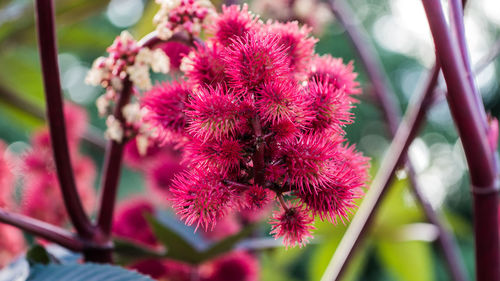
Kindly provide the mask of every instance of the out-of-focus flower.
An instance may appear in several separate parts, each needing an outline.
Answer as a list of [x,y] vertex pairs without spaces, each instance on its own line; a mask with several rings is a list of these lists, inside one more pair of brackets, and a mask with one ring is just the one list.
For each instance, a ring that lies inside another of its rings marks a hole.
[[145,216],[154,214],[154,206],[149,200],[141,198],[134,198],[120,203],[117,209],[113,224],[113,234],[121,238],[127,239],[153,247],[157,247],[159,244],[150,228]]
[[24,251],[26,247],[26,243],[24,239],[23,233],[18,229],[14,227],[4,224],[0,224],[0,248],[2,249],[0,252],[0,269],[1,269],[10,263],[10,262]]
[[[0,140],[0,207],[4,208],[13,205],[13,197],[15,177],[12,169],[12,165],[11,160],[6,149],[6,144]],[[1,261],[0,266],[1,268]]]
[[255,257],[248,253],[244,252],[233,252],[220,257],[201,265],[199,271],[201,280],[206,281],[258,281],[258,274],[259,266]]

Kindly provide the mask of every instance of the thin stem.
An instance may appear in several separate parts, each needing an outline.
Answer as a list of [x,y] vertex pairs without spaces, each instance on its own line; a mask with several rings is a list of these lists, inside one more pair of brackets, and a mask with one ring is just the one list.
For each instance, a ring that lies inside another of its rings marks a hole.
[[[469,59],[469,52],[468,52],[465,34],[463,7],[462,0],[450,0],[449,3],[450,17],[450,21],[452,32],[454,38],[458,44],[463,62],[466,69],[471,70],[471,65]],[[467,80],[474,94],[474,104],[479,112],[483,106],[482,99],[480,93],[475,85],[472,71],[467,73]],[[480,115],[485,118],[482,121],[483,128],[486,132],[488,130],[487,121],[486,115]]]
[[[101,201],[98,216],[97,225],[107,241],[111,231],[112,220],[121,170],[121,166],[123,155],[123,151],[125,144],[125,139],[120,142],[113,140],[110,141],[106,149],[105,156],[102,185],[101,192],[102,190]],[[132,83],[127,77],[123,82],[123,89],[119,96],[118,102],[115,107],[114,117],[123,124],[125,120],[122,111],[123,107],[129,102],[132,94]]]
[[159,38],[156,31],[153,31],[143,37],[138,43],[139,45],[144,47],[153,48],[157,45],[161,43],[170,42],[179,42],[191,47],[195,47],[195,42],[200,44],[200,41],[203,45],[203,41],[196,37],[192,37],[187,34],[184,32],[177,32],[175,33],[167,40],[166,41]]
[[500,271],[497,266],[500,262],[500,255],[498,215],[498,185],[494,154],[487,142],[487,132],[483,129],[488,125],[483,123],[486,118],[486,114],[483,106],[476,106],[475,93],[468,77],[472,72],[467,62],[469,56],[461,57],[459,43],[451,35],[447,26],[440,1],[422,0],[426,12],[437,53],[441,63],[448,90],[448,103],[462,142],[469,169],[474,202],[474,219],[476,263],[476,280],[481,281],[489,280],[494,281],[500,280]]
[[91,238],[94,232],[94,229],[84,210],[76,188],[73,171],[68,148],[63,110],[63,101],[58,67],[54,15],[53,0],[36,0],[36,17],[38,36],[38,42],[41,60],[47,111],[48,121],[52,146],[57,173],[66,209],[73,225],[80,236],[84,238]]
[[289,208],[284,200],[284,199],[282,194],[278,194],[277,197],[280,204],[285,211],[288,211],[289,209]]
[[399,165],[404,160],[407,150],[413,139],[423,123],[425,115],[433,99],[433,92],[439,73],[439,69],[435,66],[428,78],[425,89],[415,97],[417,99],[411,102],[403,120],[400,125],[397,131],[393,141],[386,154],[371,186],[342,239],[333,256],[321,280],[323,281],[338,280],[342,274],[346,269],[347,262],[351,257],[372,223],[375,214],[372,210],[376,210],[382,198],[393,178],[394,173]]
[[256,136],[256,150],[253,156],[254,178],[255,178],[254,183],[264,187],[265,181],[265,145],[264,141],[262,137],[262,130],[259,118],[257,115],[251,121],[255,136]]
[[[358,55],[366,70],[367,75],[372,84],[374,89],[373,93],[382,110],[384,118],[388,126],[390,135],[394,138],[399,122],[401,113],[397,104],[397,97],[391,87],[381,64],[379,60],[374,46],[349,5],[345,0],[330,0],[330,7],[338,20],[344,27]],[[445,228],[433,208],[421,193],[421,187],[416,179],[416,174],[410,159],[407,159],[406,166],[411,184],[410,187],[413,191],[417,200],[420,204],[428,221],[435,225],[439,232],[437,241],[443,252],[447,266],[454,280],[461,281],[466,281],[463,264],[458,258],[458,252],[452,237]],[[377,212],[374,208],[373,212]]]
[[61,228],[30,217],[19,214],[12,213],[0,207],[0,222],[2,222],[16,227],[22,230],[67,248],[73,251],[82,251],[84,245],[82,241],[80,240],[73,234],[68,231]]

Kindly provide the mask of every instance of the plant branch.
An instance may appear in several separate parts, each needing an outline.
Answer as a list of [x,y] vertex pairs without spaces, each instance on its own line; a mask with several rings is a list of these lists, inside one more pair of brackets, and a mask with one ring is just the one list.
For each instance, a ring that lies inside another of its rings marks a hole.
[[[379,60],[374,46],[360,23],[356,20],[356,16],[349,4],[344,0],[330,0],[330,7],[336,17],[343,26],[366,70],[367,75],[371,82],[374,89],[373,93],[381,108],[391,136],[394,137],[399,123],[401,113],[397,104],[397,97],[390,85],[388,79],[381,79],[387,77]],[[439,234],[437,241],[443,253],[449,271],[454,280],[459,281],[466,281],[463,264],[458,258],[458,252],[452,236],[448,232],[440,221],[439,217],[425,197],[421,194],[421,187],[416,179],[417,175],[410,159],[407,159],[406,164],[410,182],[410,188],[412,189],[416,199],[420,204],[428,221],[435,225],[438,230]],[[371,211],[376,213],[376,208]]]
[[[448,103],[462,142],[469,169],[474,202],[474,219],[476,262],[476,280],[481,281],[489,280],[494,281],[500,280],[500,271],[497,266],[500,262],[500,256],[498,220],[498,188],[497,173],[495,166],[494,152],[488,144],[485,120],[486,114],[483,106],[477,106],[475,92],[468,78],[472,72],[468,62],[468,55],[461,56],[459,43],[450,33],[445,19],[440,1],[422,0],[426,12],[437,53],[441,63],[448,90]],[[456,5],[452,0],[451,5]]]
[[94,229],[84,210],[76,188],[72,166],[70,158],[66,136],[66,130],[63,111],[63,101],[58,66],[55,28],[53,0],[35,0],[38,38],[38,42],[41,60],[43,78],[49,128],[52,146],[57,173],[65,206],[72,223],[79,235],[83,238],[89,238],[93,235]]
[[254,178],[255,178],[254,183],[264,187],[265,183],[265,143],[264,143],[262,130],[259,118],[257,115],[251,121],[255,136],[256,136],[256,150],[253,156]]
[[385,192],[392,181],[395,171],[404,159],[409,146],[423,123],[425,115],[433,99],[433,93],[437,80],[439,72],[439,68],[435,65],[427,80],[425,88],[422,92],[415,96],[416,99],[411,102],[408,109],[384,158],[372,184],[357,212],[344,235],[331,260],[321,280],[323,281],[338,280],[346,268],[347,262],[351,257],[372,223],[374,215],[373,210],[377,209]]
[[19,214],[12,213],[0,207],[0,222],[14,226],[22,230],[67,248],[73,251],[82,251],[84,245],[82,241],[78,239],[75,235],[61,228],[30,217]]
[[[121,166],[123,155],[123,151],[125,144],[125,137],[121,142],[110,140],[106,149],[105,155],[102,184],[101,185],[101,193],[102,191],[100,206],[98,216],[97,225],[104,236],[104,240],[108,240],[111,232],[111,228],[114,208],[121,170]],[[132,95],[132,83],[127,76],[123,82],[123,89],[119,95],[119,98],[115,107],[113,115],[123,125],[125,121],[122,111],[123,107],[129,102]]]

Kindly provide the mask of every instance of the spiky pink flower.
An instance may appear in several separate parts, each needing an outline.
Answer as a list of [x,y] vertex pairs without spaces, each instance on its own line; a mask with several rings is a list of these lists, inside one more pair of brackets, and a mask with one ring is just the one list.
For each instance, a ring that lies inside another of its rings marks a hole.
[[306,105],[302,97],[301,90],[296,81],[289,79],[285,79],[281,80],[275,80],[264,83],[255,91],[258,96],[256,103],[260,118],[266,125],[279,123],[285,120],[292,121],[299,121],[306,109]]
[[279,210],[274,212],[271,221],[272,229],[271,233],[275,238],[279,238],[283,237],[285,246],[287,247],[293,247],[297,245],[300,247],[304,246],[312,236],[311,231],[315,228],[312,224],[314,220],[309,214],[302,204],[296,203],[284,210]]
[[184,71],[186,76],[191,83],[195,85],[200,85],[202,86],[207,85],[214,86],[221,83],[225,80],[225,75],[224,71],[225,67],[225,63],[222,59],[222,51],[223,49],[217,41],[209,40],[204,45],[196,44],[196,49],[183,59],[180,67],[182,71]]
[[314,192],[300,192],[296,193],[297,197],[310,209],[313,215],[319,217],[323,220],[327,220],[333,223],[337,223],[337,219],[339,218],[344,221],[351,209],[355,207],[354,199],[359,198],[362,194],[360,188],[364,183],[360,181],[358,175],[346,165],[344,165],[331,172],[330,181],[324,183]]
[[331,129],[342,132],[344,126],[353,122],[353,114],[349,110],[353,107],[349,99],[346,95],[343,89],[338,89],[328,82],[313,80],[308,83],[306,94],[309,102],[308,106],[309,112],[313,113],[312,126],[313,130],[319,132],[323,132],[326,130]]
[[266,206],[269,202],[271,198],[271,195],[269,190],[262,187],[258,185],[254,184],[255,185],[251,185],[249,189],[244,192],[245,205],[250,209],[254,210],[256,209],[260,209]]
[[113,224],[113,234],[119,237],[127,239],[153,247],[158,246],[158,242],[155,237],[147,221],[145,215],[154,215],[154,207],[151,202],[143,198],[135,198],[130,200],[120,203],[117,209]]
[[222,8],[222,12],[215,20],[213,25],[207,28],[215,35],[215,37],[222,45],[227,46],[233,43],[233,41],[239,37],[244,37],[247,33],[255,31],[260,27],[257,16],[248,11],[248,7],[245,3],[242,7],[236,5],[232,5],[228,7],[224,6]]
[[238,140],[231,138],[218,140],[214,139],[203,142],[198,140],[194,140],[187,145],[186,148],[187,157],[191,163],[198,167],[202,168],[213,169],[218,171],[225,175],[231,172],[239,171],[240,163],[244,158],[244,146]]
[[199,169],[195,169],[177,175],[174,179],[171,191],[173,195],[173,206],[179,216],[185,221],[187,225],[196,225],[196,229],[201,226],[204,230],[212,229],[218,220],[222,218],[227,212],[231,206],[234,198],[233,190],[224,184],[220,176],[210,171]]
[[142,106],[148,110],[148,112],[144,118],[145,121],[151,123],[156,128],[162,129],[159,133],[162,137],[174,137],[182,134],[187,124],[186,116],[184,112],[186,102],[191,93],[191,89],[185,81],[178,82],[174,81],[157,85],[149,91],[145,93],[141,101]]
[[309,78],[310,80],[323,81],[330,83],[337,89],[343,89],[348,96],[353,95],[360,94],[361,90],[359,87],[359,82],[355,81],[357,73],[353,72],[354,67],[352,61],[345,65],[341,58],[335,58],[328,54],[322,56],[316,55],[312,60],[310,68]]
[[243,37],[236,38],[231,45],[226,48],[226,53],[223,59],[227,65],[226,72],[231,86],[242,91],[255,90],[264,83],[280,77],[285,77],[290,74],[289,61],[287,51],[283,46],[278,44],[280,39],[278,35],[252,32],[254,33],[248,33]]
[[0,269],[6,266],[11,262],[26,249],[26,243],[24,239],[23,233],[18,229],[12,226],[4,224],[0,224],[0,248],[2,249],[0,255]]
[[204,264],[200,268],[201,280],[206,281],[257,281],[259,278],[258,274],[259,270],[259,265],[257,259],[247,252],[240,251],[227,254]]
[[299,27],[297,20],[292,22],[283,23],[277,22],[268,22],[266,26],[270,32],[279,36],[279,44],[285,49],[289,57],[289,66],[299,78],[304,78],[307,74],[309,65],[314,53],[314,46],[318,40],[310,36],[311,28],[306,26]]
[[239,135],[242,124],[242,118],[240,108],[240,99],[238,95],[223,86],[215,86],[217,87],[200,88],[195,90],[189,101],[188,108],[185,112],[190,121],[187,131],[193,136],[204,141],[212,139],[220,140],[221,138],[235,137]]
[[325,183],[330,182],[332,175],[332,167],[334,164],[331,160],[336,156],[337,152],[338,141],[328,139],[323,136],[315,134],[306,134],[298,138],[295,142],[283,145],[281,152],[285,157],[285,165],[287,169],[286,177],[290,182],[294,186],[304,193],[313,193]]

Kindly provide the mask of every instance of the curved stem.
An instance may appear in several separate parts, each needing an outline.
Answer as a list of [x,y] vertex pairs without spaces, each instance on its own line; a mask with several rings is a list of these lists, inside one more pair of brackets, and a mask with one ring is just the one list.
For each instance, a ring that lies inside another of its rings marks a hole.
[[30,217],[19,214],[12,213],[0,207],[0,222],[2,222],[16,227],[22,230],[67,248],[73,251],[82,251],[84,247],[84,243],[76,237],[70,232],[61,228]]
[[349,261],[373,220],[374,214],[373,210],[377,209],[385,192],[391,183],[394,176],[394,172],[404,159],[409,146],[423,123],[425,115],[433,99],[433,91],[435,87],[439,72],[439,68],[435,66],[432,71],[430,76],[427,81],[425,89],[417,96],[415,101],[410,104],[404,119],[401,123],[391,144],[384,158],[372,184],[336,250],[321,280],[323,281],[338,280],[346,269],[347,262]]
[[[500,262],[500,249],[498,217],[498,187],[497,172],[495,168],[495,155],[488,143],[485,128],[486,113],[483,106],[477,106],[475,93],[468,77],[472,72],[468,60],[468,56],[461,57],[459,43],[450,33],[445,19],[440,1],[422,0],[424,5],[437,53],[441,63],[448,90],[448,103],[462,142],[469,169],[474,202],[474,219],[476,262],[476,280],[481,281],[500,281],[500,271],[497,266]],[[455,5],[453,1],[449,4]]]
[[47,113],[50,132],[51,141],[58,178],[66,209],[73,225],[80,236],[84,238],[91,238],[94,232],[94,229],[84,210],[77,191],[66,136],[66,130],[63,109],[63,100],[60,81],[57,54],[53,0],[36,0],[36,19],[38,35],[38,42],[41,60],[42,70],[46,100]]
[[[388,126],[390,135],[394,137],[397,129],[401,114],[397,102],[397,97],[390,85],[388,80],[383,78],[387,77],[379,60],[374,46],[359,22],[356,21],[356,17],[348,3],[344,0],[330,0],[330,6],[337,19],[344,27],[366,71],[368,77],[372,84],[374,89],[373,93],[382,110],[384,118]],[[412,164],[411,159],[407,159],[406,166],[410,181],[410,187],[414,194],[417,201],[421,206],[428,221],[435,225],[438,230],[439,234],[437,242],[443,253],[449,271],[454,280],[459,281],[466,281],[465,277],[464,266],[459,257],[453,238],[443,225],[439,217],[426,199],[421,193],[421,187],[416,179],[417,175]],[[438,67],[435,71],[439,71]],[[376,212],[375,208],[372,212]]]

